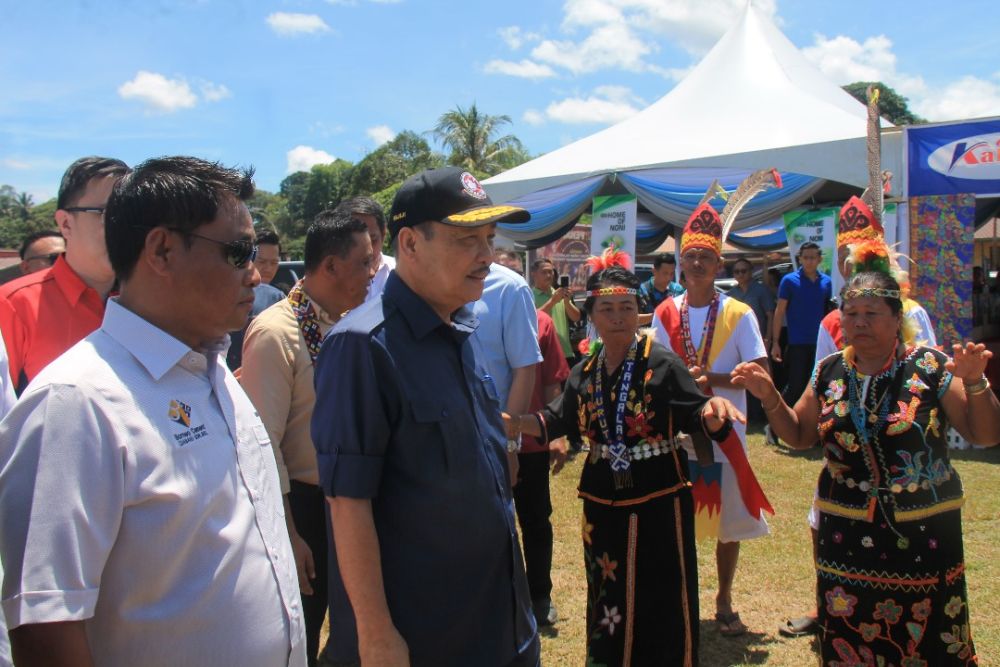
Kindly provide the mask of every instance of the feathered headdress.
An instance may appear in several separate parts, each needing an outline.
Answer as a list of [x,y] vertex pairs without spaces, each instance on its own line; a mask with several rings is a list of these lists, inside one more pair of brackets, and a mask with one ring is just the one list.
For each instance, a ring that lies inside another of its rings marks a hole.
[[[689,248],[704,248],[712,251],[721,257],[723,244],[728,235],[739,212],[753,197],[769,187],[782,188],[781,177],[775,169],[766,169],[752,173],[742,182],[731,196],[715,180],[686,223],[681,240],[681,255]],[[721,215],[709,203],[716,195],[728,201]]]
[[881,170],[880,160],[881,148],[880,137],[879,90],[873,86],[867,88],[867,161],[869,185],[860,197],[852,197],[842,208],[839,215],[838,248],[846,246],[850,249],[849,261],[852,273],[874,271],[889,274],[901,284],[908,282],[905,272],[900,268],[896,253],[887,246],[881,221],[884,199],[891,181],[891,172]]
[[591,256],[586,261],[587,266],[591,269],[591,275],[611,267],[616,266],[629,270],[631,267],[631,259],[626,251],[618,249],[612,244],[599,256]]

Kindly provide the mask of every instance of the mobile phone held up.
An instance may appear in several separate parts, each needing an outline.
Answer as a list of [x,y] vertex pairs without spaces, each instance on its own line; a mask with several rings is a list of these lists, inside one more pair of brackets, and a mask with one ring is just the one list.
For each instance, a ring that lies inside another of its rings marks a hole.
[[558,282],[560,288],[568,289],[569,285],[569,275],[560,275],[559,278],[559,284]]

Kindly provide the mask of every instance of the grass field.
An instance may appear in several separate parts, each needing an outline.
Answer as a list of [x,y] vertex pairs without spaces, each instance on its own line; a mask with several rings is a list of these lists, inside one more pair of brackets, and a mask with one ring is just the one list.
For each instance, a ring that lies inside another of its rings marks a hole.
[[[716,583],[713,541],[699,542],[701,667],[724,667],[744,665],[766,665],[796,667],[818,663],[811,638],[788,639],[778,635],[778,627],[786,617],[807,613],[814,600],[814,578],[809,531],[806,517],[821,464],[819,448],[800,453],[768,447],[759,433],[749,435],[750,459],[777,513],[769,519],[772,536],[743,543],[734,594],[734,604],[750,632],[739,638],[720,637],[713,620]],[[1000,615],[989,612],[1000,598],[1000,565],[994,541],[1000,532],[1000,447],[988,450],[952,451],[952,459],[964,482],[967,499],[963,516],[972,629],[982,666],[1000,664]],[[584,617],[586,589],[580,535],[581,502],[576,496],[576,487],[584,459],[582,455],[569,462],[561,474],[553,479],[551,489],[555,538],[552,578],[554,586],[552,597],[561,615],[558,624],[542,632],[542,662],[546,667],[581,666],[585,663]]]
[[[765,446],[762,435],[750,435],[750,459],[777,513],[770,520],[772,536],[743,543],[733,602],[750,631],[741,638],[720,637],[713,620],[716,583],[713,541],[698,543],[701,593],[701,666],[708,667],[740,665],[813,666],[818,661],[810,638],[786,639],[777,633],[780,623],[790,615],[802,615],[813,603],[814,577],[811,561],[811,546],[806,517],[821,463],[819,448],[796,453]],[[1000,524],[1000,507],[997,503],[1000,475],[1000,449],[953,452],[952,458],[964,482],[968,499],[963,515],[972,626],[981,665],[1000,664],[1000,616],[989,611],[1000,596],[1000,569],[994,543]],[[583,570],[579,532],[581,508],[575,489],[584,458],[578,455],[553,481],[552,494],[554,510],[555,548],[553,568],[554,598],[562,620],[542,635],[543,664],[547,666],[583,666],[585,654],[584,625],[586,585]]]

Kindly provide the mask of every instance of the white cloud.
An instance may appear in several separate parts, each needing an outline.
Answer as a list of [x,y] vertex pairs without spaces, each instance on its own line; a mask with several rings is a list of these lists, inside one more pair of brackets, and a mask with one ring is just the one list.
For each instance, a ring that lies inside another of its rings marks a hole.
[[530,125],[537,126],[543,124],[545,121],[545,117],[543,113],[535,109],[528,109],[523,113],[522,118],[524,121]]
[[377,126],[371,127],[366,130],[366,135],[375,143],[376,147],[380,146],[392,140],[397,135],[391,128],[386,125],[379,125]]
[[224,84],[216,84],[206,81],[200,83],[200,91],[203,98],[209,102],[216,102],[233,96],[231,92]]
[[506,44],[512,50],[517,50],[527,43],[532,42],[539,41],[542,37],[537,33],[523,31],[519,26],[507,26],[498,29],[497,32]]
[[313,14],[276,12],[269,15],[266,20],[268,24],[275,33],[285,37],[326,32],[330,31],[330,27],[326,23],[319,15]]
[[641,71],[647,67],[643,58],[656,48],[642,39],[625,23],[612,23],[598,27],[582,41],[577,43],[563,40],[544,40],[533,49],[531,54],[534,59],[547,64],[564,68],[575,74],[591,72],[603,69],[622,69],[630,71]]
[[554,121],[571,124],[613,124],[626,119],[637,113],[644,104],[641,99],[635,97],[628,88],[621,86],[600,86],[594,90],[593,94],[585,98],[573,97],[549,104],[545,112],[546,117]]
[[1000,83],[971,76],[964,76],[914,103],[912,107],[916,113],[932,121],[940,121],[1000,115]]
[[314,166],[320,164],[328,164],[334,162],[336,158],[325,151],[308,146],[300,145],[290,150],[286,153],[287,165],[287,173],[294,173],[300,171],[308,171]]
[[0,166],[14,170],[27,170],[32,169],[32,165],[25,161],[19,160],[15,158],[2,158],[0,161]]
[[538,80],[555,76],[555,71],[547,65],[537,63],[523,58],[520,62],[516,62],[501,60],[491,60],[484,67],[484,73],[500,74],[534,80]]
[[161,74],[140,70],[133,79],[122,84],[118,89],[119,97],[136,100],[146,105],[149,110],[164,113],[169,113],[188,108],[192,108],[197,104],[198,98],[189,85],[183,78],[169,79]]

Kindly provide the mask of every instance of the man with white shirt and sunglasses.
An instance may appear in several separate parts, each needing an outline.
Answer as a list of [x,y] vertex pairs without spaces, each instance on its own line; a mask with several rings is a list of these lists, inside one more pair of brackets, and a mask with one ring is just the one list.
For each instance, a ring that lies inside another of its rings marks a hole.
[[224,362],[229,332],[246,320],[260,276],[253,264],[257,246],[246,201],[254,192],[251,174],[190,157],[149,159],[117,183],[107,205],[106,230],[108,253],[121,293],[109,301],[101,327],[51,363],[32,382],[0,426],[0,551],[6,572],[2,595],[15,662],[20,665],[306,665],[304,629],[294,562],[284,521],[278,476],[266,429]]

